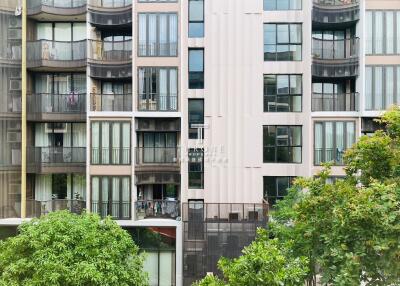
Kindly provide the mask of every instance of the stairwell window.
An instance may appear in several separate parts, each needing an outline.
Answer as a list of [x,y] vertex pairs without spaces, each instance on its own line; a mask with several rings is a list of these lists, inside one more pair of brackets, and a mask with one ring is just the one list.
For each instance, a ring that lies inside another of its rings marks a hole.
[[189,189],[203,189],[204,187],[204,150],[202,149],[189,149],[188,156],[188,174],[189,178],[188,182],[189,186]]
[[176,13],[139,13],[138,18],[139,18],[138,33],[138,52],[139,56],[156,57],[176,57],[178,53],[178,17]]
[[264,61],[302,61],[302,24],[288,23],[276,24],[272,24],[268,23],[264,25]]
[[200,38],[204,37],[204,1],[202,0],[189,0],[189,37],[192,38]]
[[264,197],[268,202],[270,206],[274,206],[277,202],[285,197],[288,193],[288,189],[292,187],[292,184],[295,178],[296,177],[280,176],[264,176],[263,178],[264,192]]
[[264,11],[287,10],[301,10],[302,8],[302,0],[264,0]]
[[298,75],[294,74],[286,75],[280,74],[278,75],[271,74],[267,75],[264,75],[264,112],[302,112],[302,75]]
[[302,126],[281,126],[269,125],[267,126],[263,126],[263,163],[302,163]]
[[204,49],[189,49],[189,89],[204,89]]

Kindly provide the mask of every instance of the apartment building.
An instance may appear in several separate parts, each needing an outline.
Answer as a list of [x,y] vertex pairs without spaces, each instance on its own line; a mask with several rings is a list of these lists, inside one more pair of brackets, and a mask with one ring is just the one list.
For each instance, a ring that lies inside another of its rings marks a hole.
[[363,134],[368,134],[380,127],[372,121],[387,107],[400,102],[400,1],[392,0],[59,0],[3,0],[0,4],[0,215],[1,233],[15,232],[15,226],[28,219],[61,209],[79,213],[84,209],[115,219],[147,254],[145,269],[149,272],[151,285],[189,285],[209,272],[218,273],[216,263],[221,256],[234,257],[255,238],[256,228],[267,224],[268,210],[285,195],[294,177],[316,175],[324,162],[333,162],[332,178],[343,176],[343,153]]

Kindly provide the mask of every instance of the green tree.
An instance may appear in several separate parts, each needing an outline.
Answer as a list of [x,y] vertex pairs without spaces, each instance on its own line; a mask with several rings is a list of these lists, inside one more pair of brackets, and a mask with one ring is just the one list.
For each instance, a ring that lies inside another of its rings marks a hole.
[[269,239],[266,230],[259,229],[257,239],[242,251],[243,255],[238,258],[231,260],[224,258],[220,259],[218,266],[224,277],[224,281],[214,276],[207,276],[195,285],[200,286],[221,286],[225,285],[234,286],[250,285],[265,286],[278,286],[282,285],[289,286],[300,286],[304,285],[304,281],[307,274],[307,267],[308,263],[307,258],[303,257],[297,258],[293,257],[291,251],[291,241],[284,244],[279,243],[278,239]]
[[125,285],[144,286],[148,285],[148,276],[143,270],[143,256],[139,254],[139,250],[128,233],[122,229],[110,218],[102,220],[98,215],[90,214],[75,215],[65,211],[50,213],[50,214],[23,224],[19,228],[19,235],[0,242],[0,285],[14,286],[21,285],[58,285],[62,286],[75,285],[114,285],[118,286]]

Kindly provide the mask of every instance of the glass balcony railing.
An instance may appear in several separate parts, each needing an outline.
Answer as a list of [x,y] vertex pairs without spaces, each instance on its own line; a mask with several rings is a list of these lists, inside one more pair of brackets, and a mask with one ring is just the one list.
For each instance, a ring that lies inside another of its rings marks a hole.
[[72,213],[81,214],[86,207],[86,200],[57,199],[52,199],[54,200],[45,201],[31,200],[27,200],[27,217],[40,217],[41,215],[45,215],[52,212],[63,210],[68,210]]
[[179,155],[180,149],[177,147],[136,147],[136,165],[155,164],[179,164]]
[[358,93],[312,93],[312,111],[316,112],[319,111],[358,111],[358,97],[359,99]]
[[132,0],[88,0],[89,10],[89,21],[93,26],[108,28],[112,27],[119,28],[126,28],[131,27],[132,23],[132,13],[131,8],[132,4]]
[[322,165],[322,163],[328,162],[332,162],[336,165],[340,166],[344,165],[344,162],[343,157],[346,150],[338,148],[315,148],[314,151],[314,165]]
[[178,96],[176,93],[170,94],[162,94],[158,93],[158,94],[153,93],[151,94],[139,94],[138,99],[138,110],[141,111],[177,111],[178,109]]
[[131,5],[132,5],[132,0],[88,0],[89,5],[94,7],[111,8],[118,8],[127,7]]
[[33,147],[28,147],[27,154],[28,164],[47,164],[51,165],[76,164],[85,164],[86,160],[86,147]]
[[128,62],[132,60],[132,40],[118,41],[109,41],[89,40],[89,52],[90,50],[89,59],[91,60],[101,62],[109,62],[113,63],[122,62]]
[[63,41],[41,40],[37,40],[35,41],[31,41],[27,43],[27,55],[28,67],[43,66],[75,67],[86,66],[86,48],[87,42],[86,40],[78,41]]
[[132,111],[132,95],[130,92],[125,94],[91,94],[91,111],[100,112],[124,111]]
[[355,38],[335,40],[325,40],[313,38],[312,47],[312,52],[314,59],[325,60],[338,60],[349,59],[354,58],[359,56],[359,38]]
[[56,94],[40,93],[38,94],[33,94],[28,96],[28,105],[27,103],[29,113],[61,113],[80,114],[86,112],[86,94],[73,93],[63,94]]
[[121,200],[122,201],[102,201],[92,200],[91,205],[91,212],[99,214],[102,218],[109,216],[110,216],[114,219],[119,220],[129,220],[131,217],[131,203],[129,200],[125,201]]
[[154,218],[166,218],[175,219],[180,216],[180,202],[176,200],[139,200],[135,203],[136,217],[137,219]]
[[313,19],[314,25],[339,25],[343,27],[347,26],[352,24],[360,19],[360,15],[359,0],[313,0]]

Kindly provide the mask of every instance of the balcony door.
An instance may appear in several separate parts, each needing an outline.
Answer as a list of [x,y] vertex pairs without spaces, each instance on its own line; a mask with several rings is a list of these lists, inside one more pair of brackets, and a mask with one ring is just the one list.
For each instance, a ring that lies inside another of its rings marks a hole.
[[160,133],[157,132],[153,133],[143,133],[143,153],[144,163],[173,163],[176,161],[177,153],[177,137],[176,133]]

